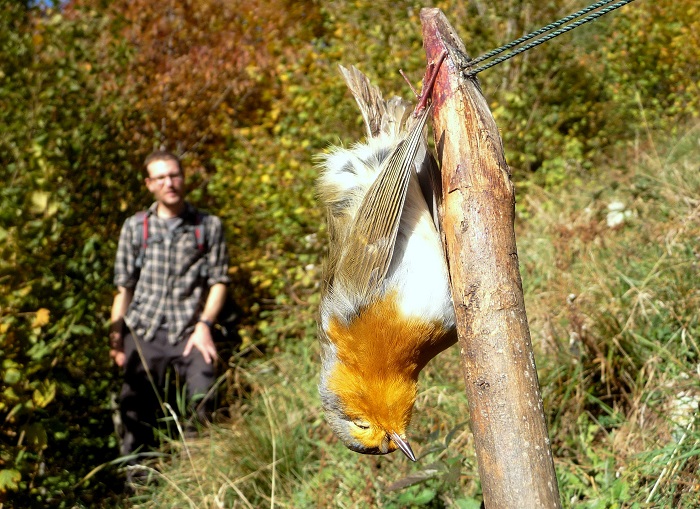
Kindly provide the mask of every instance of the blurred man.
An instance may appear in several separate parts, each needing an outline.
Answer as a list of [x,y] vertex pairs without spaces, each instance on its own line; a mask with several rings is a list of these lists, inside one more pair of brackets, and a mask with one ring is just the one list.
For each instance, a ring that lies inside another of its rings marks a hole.
[[123,430],[121,455],[130,455],[139,449],[155,445],[154,433],[168,367],[172,367],[186,386],[189,405],[201,419],[206,417],[207,401],[203,401],[215,378],[216,347],[212,337],[212,329],[226,297],[228,258],[220,218],[197,210],[185,198],[185,178],[179,159],[169,152],[157,151],[147,157],[144,163],[147,174],[145,184],[156,200],[151,207],[128,218],[122,228],[116,257],[114,282],[118,289],[112,305],[110,336],[110,355],[125,374],[119,401]]

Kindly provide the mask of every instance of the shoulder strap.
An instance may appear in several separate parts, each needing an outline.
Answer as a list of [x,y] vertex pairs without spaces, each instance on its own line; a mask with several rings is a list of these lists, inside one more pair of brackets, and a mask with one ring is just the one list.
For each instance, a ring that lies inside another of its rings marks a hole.
[[197,243],[198,250],[203,253],[205,249],[205,232],[203,222],[203,214],[197,210],[195,220],[195,229],[194,231]]
[[[206,230],[203,223],[205,214],[197,210],[195,218],[195,225],[194,232],[198,249],[201,255],[204,256],[206,248]],[[207,260],[206,259],[200,268],[200,277],[206,280],[209,273]]]
[[138,270],[142,268],[147,246],[148,234],[148,216],[147,211],[140,211],[135,214],[136,217],[137,233],[134,244],[138,246],[139,251],[135,261],[135,266]]
[[[135,262],[135,266],[138,270],[142,268],[148,243],[148,235],[149,231],[148,222],[148,211],[140,211],[136,213],[137,235],[134,240],[134,245],[138,247],[139,251]],[[194,232],[198,249],[202,254],[205,250],[205,231],[203,223],[204,214],[197,210],[195,220],[195,227]]]

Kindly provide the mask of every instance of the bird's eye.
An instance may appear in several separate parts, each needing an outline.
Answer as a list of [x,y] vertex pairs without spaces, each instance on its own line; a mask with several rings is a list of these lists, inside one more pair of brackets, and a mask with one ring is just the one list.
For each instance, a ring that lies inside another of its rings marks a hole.
[[361,421],[356,421],[358,420],[354,421],[353,420],[353,424],[359,428],[363,430],[367,430],[371,427],[370,426],[367,422]]

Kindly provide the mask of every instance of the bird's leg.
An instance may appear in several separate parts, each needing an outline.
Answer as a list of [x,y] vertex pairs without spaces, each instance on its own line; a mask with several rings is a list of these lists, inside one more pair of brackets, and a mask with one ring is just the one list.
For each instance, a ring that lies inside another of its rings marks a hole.
[[447,55],[447,51],[443,51],[436,64],[434,61],[427,66],[419,101],[414,111],[414,117],[417,117],[420,112],[427,106],[428,100],[430,98],[435,81],[441,65]]
[[412,84],[401,68],[399,72],[404,79],[407,83],[411,90],[417,98],[420,98],[420,95],[413,86]]

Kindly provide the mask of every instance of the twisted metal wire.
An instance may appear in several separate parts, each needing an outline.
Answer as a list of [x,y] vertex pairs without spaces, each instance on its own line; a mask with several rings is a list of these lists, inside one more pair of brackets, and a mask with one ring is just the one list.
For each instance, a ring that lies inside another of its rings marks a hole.
[[539,35],[543,34],[560,26],[591,11],[610,3],[615,0],[601,0],[590,6],[565,17],[555,22],[551,23],[540,29],[502,46],[491,51],[474,59],[470,60],[469,65],[473,66],[483,61],[531,39]]
[[[517,55],[535,47],[584,24],[594,20],[635,0],[623,0],[604,8],[547,35],[533,41],[526,45],[519,48],[488,63],[466,72],[466,77],[472,77],[480,72],[503,62]],[[540,35],[566,23],[584,14],[610,3],[613,0],[602,0],[584,9],[559,20],[496,49],[489,52],[475,59],[469,61],[468,68],[472,68],[476,64],[485,60],[517,45]]]

